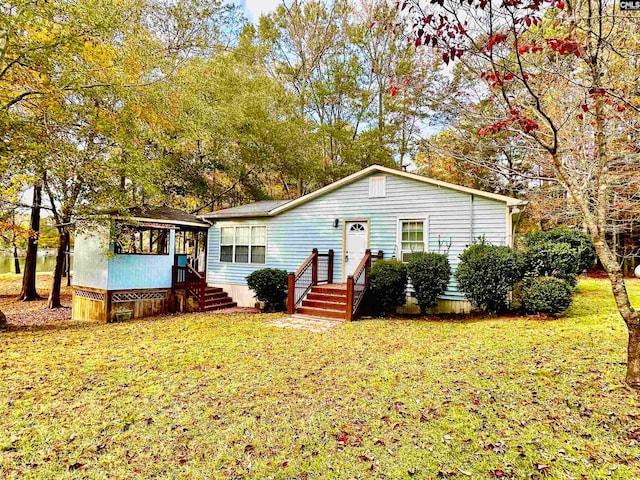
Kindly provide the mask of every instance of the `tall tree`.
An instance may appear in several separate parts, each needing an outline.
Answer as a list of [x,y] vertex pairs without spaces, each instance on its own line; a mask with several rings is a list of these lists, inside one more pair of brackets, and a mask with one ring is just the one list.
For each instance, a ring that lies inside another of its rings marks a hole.
[[24,271],[19,299],[23,301],[30,301],[37,300],[41,298],[37,292],[36,285],[36,270],[38,243],[38,236],[40,228],[40,222],[42,199],[42,183],[36,183],[33,187],[33,197],[31,209],[30,224],[30,233],[28,238]]
[[361,168],[375,163],[397,166],[404,164],[414,149],[419,132],[430,112],[431,101],[435,100],[434,76],[433,57],[427,52],[417,52],[414,46],[402,41],[388,26],[399,23],[397,13],[387,2],[375,0],[357,3],[344,0],[328,2],[309,0],[280,6],[275,13],[260,20],[259,35],[267,50],[268,64],[274,74],[295,96],[299,114],[309,119],[315,126],[322,162],[322,176],[318,183],[322,185]]
[[492,108],[478,110],[479,135],[490,136],[508,130],[539,151],[538,163],[541,169],[552,174],[575,206],[594,243],[600,260],[608,274],[618,310],[629,331],[626,381],[634,388],[640,388],[640,311],[631,305],[622,272],[611,241],[612,220],[617,209],[616,192],[637,191],[640,186],[637,149],[640,99],[635,83],[629,78],[638,78],[638,38],[627,34],[636,28],[633,16],[624,12],[614,12],[615,4],[607,0],[563,0],[537,1],[512,0],[499,5],[483,0],[474,0],[462,4],[456,1],[444,0],[428,5],[410,1],[406,10],[413,43],[438,47],[445,61],[460,59],[486,86],[486,101]]
[[[140,97],[148,95],[154,85],[167,82],[180,65],[194,56],[205,54],[228,33],[227,14],[234,11],[217,0],[180,0],[173,2],[150,0],[127,0],[116,7],[108,0],[84,0],[77,2],[25,2],[17,0],[3,4],[4,40],[0,54],[0,133],[4,142],[0,154],[14,165],[15,170],[38,179],[34,191],[38,197],[32,212],[32,229],[37,233],[43,188],[58,230],[58,251],[49,303],[52,308],[60,307],[60,286],[70,226],[81,207],[119,204],[126,197],[114,194],[123,168],[136,176],[135,168],[123,166],[113,159],[118,156],[129,162],[137,160],[125,154],[136,149],[128,136],[120,133],[129,127],[131,113],[140,107]],[[22,298],[35,298],[35,253],[38,238],[32,238],[28,246]],[[211,22],[212,15],[217,17],[218,23]]]

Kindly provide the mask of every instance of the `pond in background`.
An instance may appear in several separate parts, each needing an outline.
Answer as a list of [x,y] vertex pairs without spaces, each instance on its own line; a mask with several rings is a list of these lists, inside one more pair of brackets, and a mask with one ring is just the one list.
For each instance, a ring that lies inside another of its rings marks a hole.
[[[55,253],[43,252],[45,253],[39,253],[37,257],[37,266],[36,268],[37,272],[53,272],[55,265]],[[9,273],[14,273],[14,259],[12,255],[0,254],[0,274]],[[21,270],[22,272],[24,268],[24,258],[22,255],[19,259]],[[73,254],[72,257],[71,255],[73,267]]]

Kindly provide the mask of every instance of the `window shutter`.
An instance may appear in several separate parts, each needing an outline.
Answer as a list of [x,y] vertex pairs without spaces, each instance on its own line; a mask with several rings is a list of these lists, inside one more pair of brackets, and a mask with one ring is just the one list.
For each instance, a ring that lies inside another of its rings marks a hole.
[[386,176],[375,176],[369,178],[369,198],[375,198],[386,197]]

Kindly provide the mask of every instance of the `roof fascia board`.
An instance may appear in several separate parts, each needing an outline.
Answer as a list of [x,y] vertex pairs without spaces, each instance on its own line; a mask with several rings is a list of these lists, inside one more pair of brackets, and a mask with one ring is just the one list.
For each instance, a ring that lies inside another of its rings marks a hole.
[[165,224],[182,225],[192,226],[204,228],[208,228],[208,225],[201,223],[191,222],[176,220],[157,219],[153,218],[143,217],[138,217],[134,216],[130,217],[115,216],[114,219],[123,220],[132,220],[141,222],[141,221],[157,223]]
[[524,205],[528,202],[522,200],[450,183],[411,173],[401,171],[377,165],[373,165],[362,170],[330,184],[324,187],[269,211],[269,216],[274,216],[327,193],[349,183],[366,176],[374,172],[386,173],[430,184],[437,186],[503,202],[510,206]]

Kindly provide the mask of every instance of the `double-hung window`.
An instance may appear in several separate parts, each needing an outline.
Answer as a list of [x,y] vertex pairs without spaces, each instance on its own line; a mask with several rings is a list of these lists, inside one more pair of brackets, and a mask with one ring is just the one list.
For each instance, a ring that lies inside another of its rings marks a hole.
[[399,231],[400,241],[401,259],[403,262],[407,262],[413,253],[425,251],[425,222],[423,219],[411,219],[409,220],[400,220]]
[[233,227],[222,227],[220,238],[220,262],[255,264],[266,264],[266,226],[235,226]]

